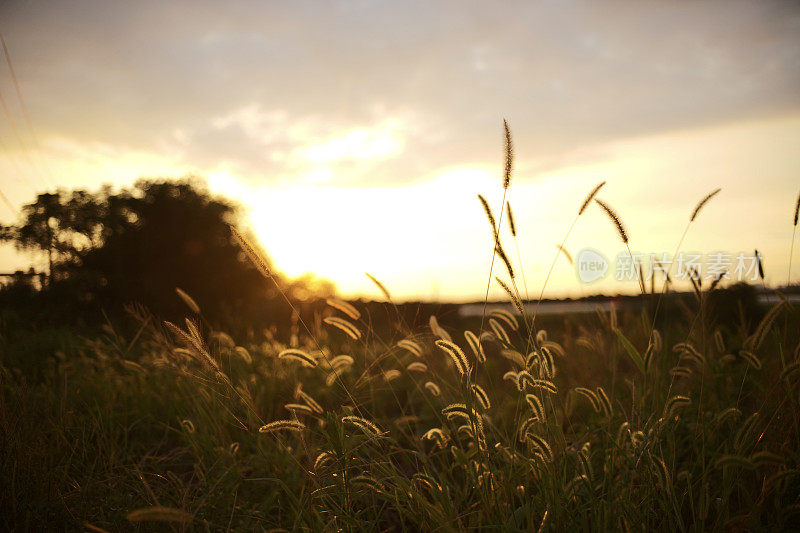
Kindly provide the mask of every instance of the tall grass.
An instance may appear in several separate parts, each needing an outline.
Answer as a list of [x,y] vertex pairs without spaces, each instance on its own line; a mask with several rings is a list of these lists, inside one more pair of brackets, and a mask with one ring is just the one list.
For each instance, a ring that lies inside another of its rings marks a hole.
[[[76,343],[77,354],[50,363],[46,379],[36,385],[3,361],[0,427],[3,525],[7,528],[71,527],[102,531],[149,523],[180,529],[237,530],[469,530],[478,528],[526,531],[601,530],[708,530],[789,529],[800,525],[799,355],[797,310],[783,300],[755,321],[716,322],[711,302],[720,285],[698,286],[700,306],[674,309],[658,324],[645,313],[622,311],[547,321],[527,314],[488,204],[484,204],[495,235],[494,257],[500,255],[512,284],[499,280],[516,312],[496,311],[473,322],[431,317],[426,327],[405,322],[386,287],[371,276],[399,317],[380,330],[358,303],[331,299],[322,313],[297,318],[303,329],[293,333],[268,329],[236,339],[209,326],[190,294],[176,289],[192,315],[182,325],[160,322],[139,308],[132,313],[142,332],[127,341],[112,329],[99,338]],[[256,249],[233,228],[234,239],[268,279],[272,275]],[[504,190],[510,186],[511,137],[506,123]],[[612,218],[624,242],[628,235],[614,211],[597,201]],[[578,217],[596,197],[601,182],[580,206]],[[716,191],[701,201],[691,221]]]

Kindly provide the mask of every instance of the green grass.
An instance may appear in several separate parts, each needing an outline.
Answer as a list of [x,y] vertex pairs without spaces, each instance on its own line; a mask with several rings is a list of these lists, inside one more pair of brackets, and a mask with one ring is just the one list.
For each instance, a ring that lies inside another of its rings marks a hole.
[[[140,309],[131,312],[139,324],[128,337],[108,326],[102,336],[82,340],[64,331],[51,335],[12,330],[2,334],[0,422],[0,520],[6,529],[178,530],[401,531],[455,531],[481,528],[508,531],[790,530],[800,528],[799,355],[798,311],[785,300],[770,310],[756,309],[743,288],[724,292],[695,283],[694,299],[642,294],[643,312],[548,318],[485,316],[473,322],[441,316],[422,327],[391,301],[382,309],[337,304],[305,314],[291,327],[235,338],[211,329],[185,294],[190,319],[178,326],[163,323]],[[498,241],[505,203],[498,223],[484,201],[500,257],[511,280],[504,288],[519,311],[522,299],[511,264]],[[267,278],[272,276],[254,247],[234,230],[239,245]],[[506,188],[511,170],[511,137],[506,125]],[[59,356],[45,360],[28,356],[57,345]],[[560,246],[598,191],[601,183],[585,200]],[[616,213],[606,208],[626,246],[628,238]],[[698,213],[713,193],[697,204],[680,242]],[[389,290],[372,278],[389,301]],[[440,340],[452,337],[459,350]],[[480,341],[463,336],[467,327]],[[304,352],[287,357],[287,348]]]
[[[459,330],[439,322],[465,352],[473,370],[468,380],[461,377],[430,331],[372,330],[369,316],[353,321],[363,334],[357,342],[319,320],[309,335],[300,335],[299,347],[321,363],[313,369],[276,356],[288,346],[265,335],[236,340],[247,356],[224,335],[205,330],[198,333],[215,364],[209,364],[191,341],[182,343],[153,321],[132,344],[111,331],[92,341],[73,341],[71,355],[51,362],[36,382],[9,367],[3,367],[0,441],[3,523],[8,529],[79,528],[87,523],[106,530],[162,528],[209,530],[239,529],[456,530],[479,527],[512,530],[616,529],[717,530],[797,527],[800,523],[797,371],[781,377],[781,370],[797,360],[797,347],[796,310],[783,305],[769,328],[756,323],[716,328],[706,314],[701,328],[699,307],[664,321],[661,346],[650,347],[647,315],[568,317],[537,336],[532,352],[552,351],[555,377],[542,357],[528,359],[530,377],[554,382],[557,394],[530,387],[523,392],[503,374],[523,370],[495,339],[484,338],[487,363],[479,364]],[[284,405],[304,402],[295,394],[298,385],[324,408],[321,414],[297,414],[306,430],[259,433],[260,426],[275,420],[296,418]],[[351,354],[355,363],[329,385],[326,361],[340,354]],[[533,414],[524,395],[537,395],[544,409],[544,420],[529,423],[529,437],[520,441],[519,428]],[[186,514],[152,511],[157,518],[182,522],[128,521],[130,511],[163,506]],[[602,388],[610,398],[610,410],[574,392],[575,387]],[[350,414],[363,416],[381,428],[379,437],[340,420]],[[451,403],[462,403],[478,414],[446,419],[441,410]],[[484,411],[470,392],[469,382],[481,385],[493,403]],[[524,352],[527,321],[509,335],[513,347]],[[444,446],[420,436],[437,427],[450,437]],[[395,344],[410,337],[422,347],[421,359]],[[679,395],[690,401],[665,413],[668,400]],[[429,366],[426,373],[405,371],[416,360]],[[436,398],[423,385],[433,380],[443,391]],[[323,450],[332,456],[324,465],[313,466]],[[399,369],[401,376],[387,382],[383,372]],[[670,372],[678,365],[689,370],[677,377]],[[759,361],[739,354],[745,346]],[[349,318],[330,308],[326,314]]]

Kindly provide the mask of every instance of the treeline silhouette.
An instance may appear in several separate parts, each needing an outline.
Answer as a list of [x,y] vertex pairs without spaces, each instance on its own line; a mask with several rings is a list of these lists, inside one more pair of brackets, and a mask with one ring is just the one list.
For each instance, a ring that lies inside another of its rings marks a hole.
[[291,312],[282,300],[281,291],[300,302],[333,294],[333,284],[309,276],[291,281],[276,272],[274,283],[267,280],[242,257],[240,249],[232,242],[229,224],[236,224],[240,208],[227,199],[212,195],[196,180],[184,179],[180,181],[141,180],[132,187],[115,192],[108,186],[94,193],[83,190],[57,192],[37,195],[36,201],[23,207],[20,223],[0,228],[0,238],[22,249],[42,251],[47,258],[48,274],[39,284],[37,276],[17,276],[0,291],[0,302],[6,322],[13,319],[29,325],[93,325],[122,314],[126,305],[138,303],[161,319],[177,320],[186,314],[186,306],[176,294],[176,287],[186,291],[200,306],[206,321],[229,328],[259,323],[283,323],[289,321]]

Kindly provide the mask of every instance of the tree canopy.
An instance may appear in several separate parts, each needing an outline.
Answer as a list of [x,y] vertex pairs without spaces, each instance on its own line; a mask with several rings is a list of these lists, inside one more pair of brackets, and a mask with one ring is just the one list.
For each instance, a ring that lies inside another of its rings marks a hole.
[[[279,298],[278,288],[248,263],[232,239],[229,224],[235,224],[239,208],[228,200],[210,195],[197,181],[187,179],[179,181],[140,180],[134,187],[115,192],[109,186],[94,194],[83,190],[40,194],[34,202],[23,207],[21,223],[0,228],[0,239],[13,242],[19,248],[43,250],[49,258],[50,270],[47,290],[69,286],[75,298],[91,301],[105,308],[138,301],[157,314],[169,316],[184,312],[183,303],[176,297],[175,288],[179,287],[193,297],[209,317],[222,318],[227,312],[249,317],[255,313],[266,318],[275,318],[269,304]],[[306,278],[290,283],[276,273],[276,282],[285,291],[307,294],[311,290],[333,291],[331,284]]]

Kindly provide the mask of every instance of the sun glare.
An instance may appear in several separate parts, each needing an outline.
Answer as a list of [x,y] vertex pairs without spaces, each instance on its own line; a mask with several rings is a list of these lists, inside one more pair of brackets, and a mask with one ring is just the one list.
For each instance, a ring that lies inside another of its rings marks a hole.
[[[479,168],[454,168],[440,173],[432,181],[410,186],[379,188],[348,188],[305,186],[259,189],[249,199],[251,227],[279,270],[292,277],[308,273],[335,281],[344,295],[371,294],[375,291],[363,272],[368,271],[392,283],[390,289],[399,295],[418,296],[420,283],[428,287],[438,282],[430,276],[442,271],[447,279],[447,267],[464,252],[462,232],[473,224],[485,224],[478,216],[464,221],[464,211],[475,204],[474,191],[488,189],[495,178],[488,170]],[[444,219],[456,224],[443,224]]]

